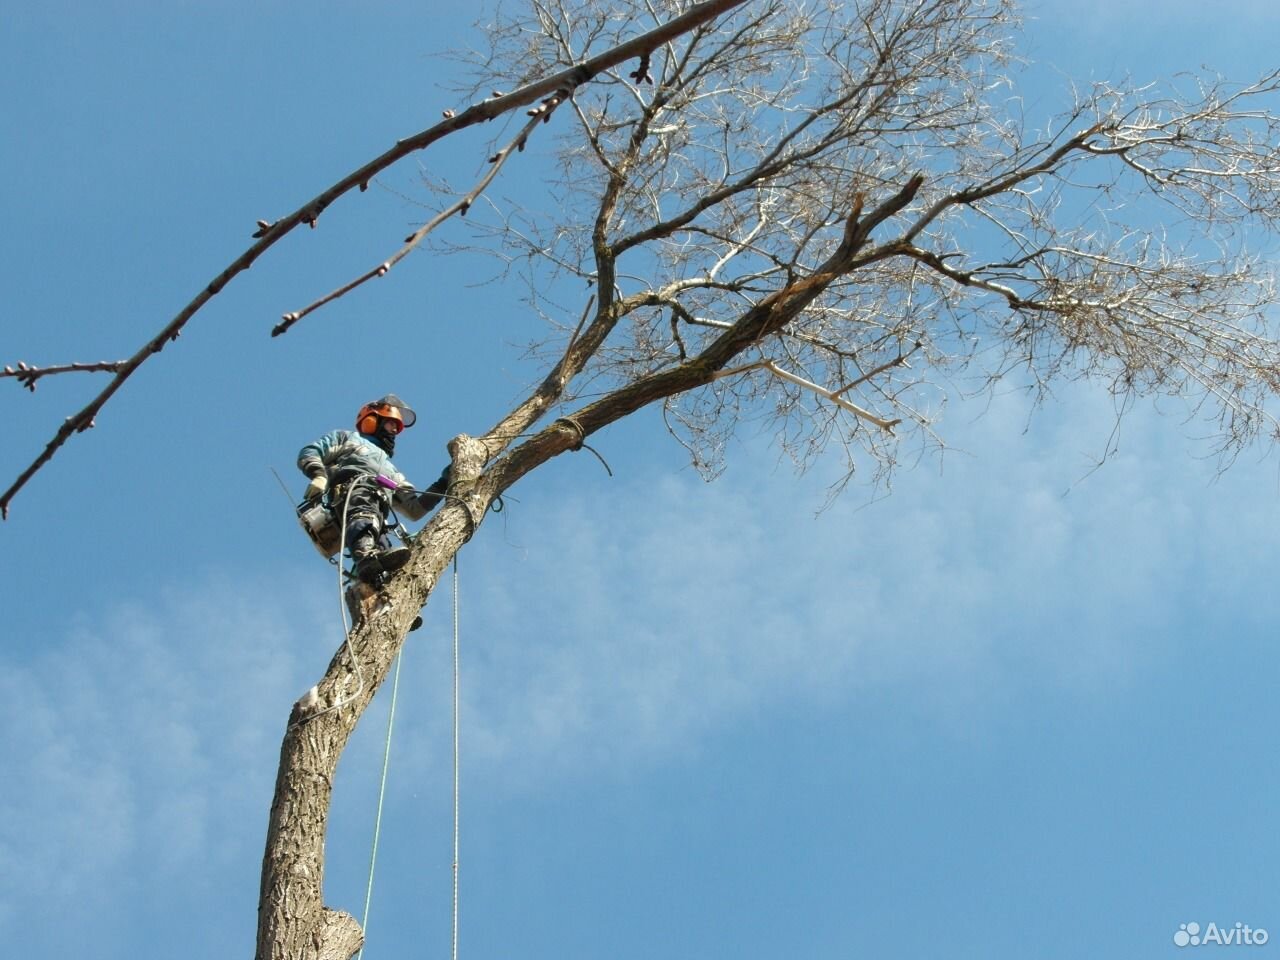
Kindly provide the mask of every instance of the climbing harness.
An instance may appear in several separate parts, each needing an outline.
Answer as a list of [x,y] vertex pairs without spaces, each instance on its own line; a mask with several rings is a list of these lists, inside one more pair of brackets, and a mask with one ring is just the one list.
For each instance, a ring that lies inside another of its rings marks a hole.
[[[363,692],[365,681],[359,660],[351,643],[352,624],[348,619],[345,580],[351,576],[343,567],[338,559],[345,550],[345,539],[351,495],[360,484],[378,482],[381,486],[385,478],[358,477],[345,485],[342,498],[343,504],[340,524],[335,520],[331,520],[337,531],[337,543],[332,555],[326,554],[330,562],[337,566],[340,615],[343,626],[344,642],[357,681],[355,691],[348,696],[340,698],[324,709],[300,717],[290,722],[290,727],[306,722],[339,709],[356,699]],[[411,542],[411,537],[393,510],[389,515],[394,519],[390,526],[406,544]],[[296,508],[300,518],[306,503]],[[327,513],[332,513],[328,508],[320,507]],[[317,541],[317,548],[324,552]]]
[[[318,551],[332,562],[340,562],[334,559],[342,554],[344,547],[346,513],[352,492],[361,485],[373,485],[388,491],[396,489],[398,483],[380,474],[375,476],[362,475],[335,485],[327,505],[323,500],[304,501],[295,507],[300,524]],[[405,543],[411,541],[408,532],[393,509],[389,509],[388,514],[391,520],[389,527]],[[344,503],[343,514],[343,526],[339,526],[338,519],[335,515],[333,493]]]

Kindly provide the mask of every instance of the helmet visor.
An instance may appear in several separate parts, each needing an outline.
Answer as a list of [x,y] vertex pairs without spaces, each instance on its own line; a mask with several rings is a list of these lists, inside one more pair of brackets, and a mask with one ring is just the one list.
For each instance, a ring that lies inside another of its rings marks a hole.
[[396,411],[393,415],[400,419],[405,430],[415,425],[416,419],[416,413],[395,394],[391,393],[373,402],[373,406],[384,406],[392,408]]

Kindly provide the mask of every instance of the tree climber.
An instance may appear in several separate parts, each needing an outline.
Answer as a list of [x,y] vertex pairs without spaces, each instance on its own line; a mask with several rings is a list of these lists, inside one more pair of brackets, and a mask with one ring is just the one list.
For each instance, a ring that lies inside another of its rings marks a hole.
[[446,467],[438,480],[420,494],[395,467],[391,460],[397,435],[416,423],[416,413],[393,393],[361,406],[356,418],[356,431],[338,429],[303,447],[298,454],[297,467],[311,479],[304,494],[307,501],[317,501],[328,492],[327,505],[338,524],[346,511],[345,541],[353,564],[351,574],[363,583],[376,584],[383,575],[400,569],[411,556],[408,546],[392,546],[387,534],[387,517],[393,506],[412,520],[420,519],[441,501],[449,484],[450,468]]

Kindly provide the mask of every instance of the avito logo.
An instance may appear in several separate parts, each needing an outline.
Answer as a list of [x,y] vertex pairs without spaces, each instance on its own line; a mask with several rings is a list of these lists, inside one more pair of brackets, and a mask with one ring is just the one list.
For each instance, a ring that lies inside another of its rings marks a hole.
[[1216,945],[1223,946],[1254,945],[1261,946],[1269,941],[1269,932],[1263,928],[1254,928],[1238,922],[1232,927],[1221,928],[1211,921],[1203,931],[1199,923],[1193,922],[1180,924],[1179,929],[1173,936],[1173,941],[1178,947]]

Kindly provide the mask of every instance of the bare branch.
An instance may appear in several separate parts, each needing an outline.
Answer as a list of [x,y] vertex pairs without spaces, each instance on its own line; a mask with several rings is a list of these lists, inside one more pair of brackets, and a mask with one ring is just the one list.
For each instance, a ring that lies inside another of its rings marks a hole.
[[840,395],[841,391],[829,391],[782,368],[772,361],[767,361],[763,366],[776,376],[828,399],[847,410],[888,432],[892,433],[894,427],[902,422],[901,418],[889,420],[880,417],[852,403]]
[[19,361],[16,368],[6,365],[0,372],[0,377],[14,377],[25,388],[32,392],[36,390],[36,383],[41,377],[73,372],[117,372],[124,366],[124,361],[105,361],[90,363],[74,363],[44,367],[35,367]]
[[284,314],[281,322],[270,331],[273,337],[283,334],[305,316],[352,291],[369,280],[383,277],[397,264],[416,248],[427,235],[455,214],[464,216],[472,205],[496,177],[510,155],[523,150],[531,133],[538,125],[548,122],[557,106],[573,95],[571,89],[561,88],[528,112],[532,118],[508,144],[489,159],[489,168],[470,192],[442,211],[407,238],[403,246],[394,254],[372,269],[300,310]]
[[[537,265],[599,280],[609,332],[573,389],[636,383],[694,362],[724,336],[737,352],[768,346],[778,365],[886,419],[899,418],[924,444],[942,443],[930,424],[954,372],[985,384],[1016,371],[1040,386],[1057,377],[1099,376],[1112,390],[1169,393],[1217,416],[1227,449],[1258,433],[1271,419],[1263,410],[1280,358],[1267,309],[1271,272],[1242,243],[1244,224],[1270,226],[1280,212],[1280,121],[1275,120],[1276,75],[1239,88],[1208,80],[1189,92],[1097,86],[1038,131],[1022,115],[1009,51],[1010,9],[1001,3],[864,0],[818,9],[768,2],[753,11],[749,31],[697,32],[671,48],[653,95],[618,74],[574,99],[581,127],[591,136],[564,140],[557,204],[566,217],[538,240],[508,233],[537,292],[548,288]],[[827,409],[798,402],[807,389],[771,376],[715,379],[713,389],[668,396],[669,423],[687,424],[714,453],[742,415],[775,421],[783,445],[804,462],[833,438],[860,446],[885,470],[898,459],[879,431],[847,429]],[[609,26],[576,27],[565,0],[545,0],[563,34],[535,50],[552,61],[607,35]],[[789,320],[745,325],[732,317],[771,305]],[[614,0],[619,22],[648,15],[646,0]],[[516,25],[508,36],[517,43],[529,36]],[[1188,216],[1170,222],[1165,205]],[[805,300],[797,315],[787,297]]]
[[893,368],[901,366],[909,366],[909,357],[923,346],[922,341],[917,341],[909,351],[901,352],[894,358],[881,364],[842,387],[833,392],[833,399],[838,396],[864,384],[872,380],[881,374]]
[[897,424],[902,423],[901,419],[886,420],[844,399],[840,394],[851,388],[852,384],[835,391],[829,391],[810,381],[788,371],[778,365],[775,361],[766,359],[714,373],[710,379],[716,380],[749,372],[758,369],[763,369],[783,380],[794,384],[828,399],[844,409],[890,433]]
[[1084,150],[1090,138],[1104,128],[1102,124],[1095,125],[1073,136],[1035,163],[1018,166],[1012,170],[984,183],[958,190],[943,197],[926,210],[904,234],[903,239],[908,242],[912,241],[947,209],[959,205],[972,205],[984,199],[1008,192],[1021,184],[1045,173],[1059,169],[1064,161],[1072,154]]

